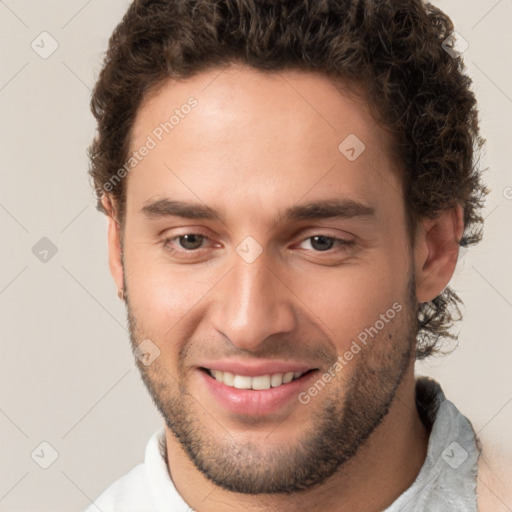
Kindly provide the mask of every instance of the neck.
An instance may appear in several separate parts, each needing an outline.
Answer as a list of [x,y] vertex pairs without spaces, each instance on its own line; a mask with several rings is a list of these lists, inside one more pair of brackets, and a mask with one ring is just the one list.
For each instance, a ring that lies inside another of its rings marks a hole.
[[166,428],[167,451],[170,475],[177,490],[188,505],[199,512],[221,512],[227,510],[261,511],[263,507],[284,512],[294,512],[298,509],[327,512],[379,512],[392,504],[415,480],[424,462],[427,451],[429,432],[418,416],[415,400],[414,364],[399,387],[391,408],[383,421],[352,459],[346,462],[335,474],[322,484],[306,491],[290,495],[248,495],[229,492],[214,485],[194,466],[171,431]]

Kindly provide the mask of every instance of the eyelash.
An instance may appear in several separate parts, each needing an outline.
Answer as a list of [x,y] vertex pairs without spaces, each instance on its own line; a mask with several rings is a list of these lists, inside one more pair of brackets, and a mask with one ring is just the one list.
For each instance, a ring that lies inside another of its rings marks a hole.
[[[178,254],[183,256],[188,254],[191,256],[184,256],[185,258],[196,256],[204,248],[193,249],[189,250],[185,249],[179,250],[174,249],[170,244],[174,241],[178,240],[183,237],[189,235],[194,235],[203,237],[203,241],[209,240],[209,237],[200,233],[191,233],[193,232],[166,238],[161,243],[164,248],[172,255]],[[313,239],[315,237],[323,237],[327,239],[332,240],[338,245],[338,250],[347,251],[357,244],[355,242],[331,236],[319,234],[315,234],[301,240],[300,244],[307,240]],[[331,254],[336,250],[333,248],[323,251],[312,251],[319,254],[326,253]]]

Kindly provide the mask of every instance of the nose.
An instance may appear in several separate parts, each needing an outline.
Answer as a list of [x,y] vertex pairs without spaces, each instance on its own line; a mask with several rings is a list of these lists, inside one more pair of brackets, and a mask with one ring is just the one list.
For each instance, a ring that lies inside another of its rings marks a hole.
[[215,312],[212,319],[215,329],[228,338],[230,342],[242,349],[250,351],[257,351],[259,346],[271,335],[288,333],[294,330],[296,321],[291,300],[292,294],[283,281],[276,277],[277,271],[271,271],[264,257],[260,256],[255,262],[248,263],[238,257],[233,269],[225,277],[217,290]]

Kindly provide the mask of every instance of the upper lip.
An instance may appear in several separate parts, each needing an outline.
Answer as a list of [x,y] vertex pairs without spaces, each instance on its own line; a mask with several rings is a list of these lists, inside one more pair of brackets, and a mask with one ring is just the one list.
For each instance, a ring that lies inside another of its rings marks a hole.
[[314,368],[307,364],[282,361],[256,361],[251,363],[231,360],[217,360],[219,361],[205,362],[199,365],[200,368],[205,368],[209,370],[215,370],[232,373],[238,375],[256,377],[254,376],[269,375],[278,373],[299,372],[305,372]]

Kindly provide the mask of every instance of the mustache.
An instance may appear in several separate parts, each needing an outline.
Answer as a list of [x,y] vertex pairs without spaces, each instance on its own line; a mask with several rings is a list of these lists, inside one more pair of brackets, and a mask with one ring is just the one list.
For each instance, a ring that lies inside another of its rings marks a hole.
[[251,351],[240,348],[225,338],[206,340],[191,340],[182,347],[179,352],[179,361],[185,363],[199,358],[211,360],[216,360],[233,358],[241,361],[270,360],[279,360],[302,361],[318,366],[334,364],[338,356],[333,344],[324,338],[319,337],[301,338],[299,342],[297,338],[277,338],[273,336],[260,344],[257,350]]

